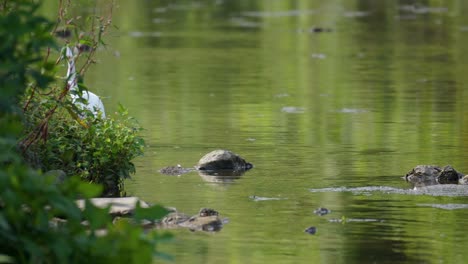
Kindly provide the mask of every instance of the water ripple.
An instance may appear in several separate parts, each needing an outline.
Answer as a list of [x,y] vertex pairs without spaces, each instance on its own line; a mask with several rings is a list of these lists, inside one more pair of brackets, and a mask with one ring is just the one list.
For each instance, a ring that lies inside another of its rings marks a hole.
[[418,204],[418,206],[423,206],[436,208],[441,209],[449,210],[464,209],[468,209],[468,204]]
[[413,189],[402,189],[393,187],[385,186],[375,186],[353,187],[355,188],[347,187],[336,187],[316,189],[309,189],[309,191],[314,192],[350,192],[357,195],[371,195],[377,192],[379,193],[388,194],[415,195],[445,196],[468,196],[468,186],[463,185],[445,184],[443,185],[436,185],[421,187]]

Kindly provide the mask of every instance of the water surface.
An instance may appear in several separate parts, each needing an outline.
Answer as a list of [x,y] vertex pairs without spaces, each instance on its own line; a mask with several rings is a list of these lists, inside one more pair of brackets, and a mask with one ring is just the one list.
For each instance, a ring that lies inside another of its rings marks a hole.
[[[407,195],[411,187],[399,177],[418,164],[451,165],[459,171],[468,172],[468,129],[466,99],[468,95],[468,58],[465,51],[468,38],[467,4],[457,1],[390,1],[289,1],[285,0],[239,1],[166,1],[120,2],[114,13],[114,22],[119,27],[108,35],[109,47],[99,53],[99,62],[85,80],[90,89],[101,95],[108,110],[113,112],[120,101],[141,122],[148,147],[145,157],[136,160],[137,174],[127,185],[129,193],[150,202],[174,207],[192,215],[202,207],[214,208],[230,221],[219,233],[204,233],[175,229],[176,241],[161,246],[160,250],[173,255],[176,263],[461,263],[467,259],[468,237],[464,228],[468,213],[466,196]],[[171,165],[193,166],[204,153],[220,148],[232,150],[254,164],[255,168],[239,178],[225,182],[210,182],[195,173],[168,177],[157,172],[160,168]],[[333,210],[329,215],[319,216],[312,212],[320,206]],[[369,186],[397,191],[348,191]],[[316,227],[316,233],[311,235],[303,231],[310,226]]]

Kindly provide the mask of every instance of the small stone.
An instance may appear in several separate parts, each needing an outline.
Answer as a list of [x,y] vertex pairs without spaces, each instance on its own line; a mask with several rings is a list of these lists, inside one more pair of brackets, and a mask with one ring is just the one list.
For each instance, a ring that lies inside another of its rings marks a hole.
[[331,212],[331,210],[328,210],[330,209],[319,207],[321,208],[319,208],[315,210],[314,209],[314,213],[320,216],[326,215],[327,214]]
[[316,227],[312,226],[310,227],[309,227],[306,229],[305,229],[304,233],[305,232],[312,235],[316,234]]
[[199,215],[201,217],[214,216],[218,216],[219,214],[216,210],[209,208],[202,208],[201,210],[200,208]]
[[466,175],[459,180],[459,184],[468,185],[468,175]]

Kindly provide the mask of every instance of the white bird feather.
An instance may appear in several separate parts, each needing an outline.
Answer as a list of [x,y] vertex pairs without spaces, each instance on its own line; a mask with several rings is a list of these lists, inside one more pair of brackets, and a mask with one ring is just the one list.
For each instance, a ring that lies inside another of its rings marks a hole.
[[[104,105],[99,97],[95,94],[89,91],[83,91],[81,98],[85,99],[86,103],[76,101],[81,97],[75,93],[71,93],[72,101],[74,104],[84,109],[88,109],[93,113],[95,117],[98,117],[101,112],[102,118],[106,117]],[[68,64],[67,77],[67,81],[71,92],[72,91],[77,91],[78,86],[77,82],[77,78],[75,62],[75,56],[71,48],[67,46],[66,49],[66,55]]]

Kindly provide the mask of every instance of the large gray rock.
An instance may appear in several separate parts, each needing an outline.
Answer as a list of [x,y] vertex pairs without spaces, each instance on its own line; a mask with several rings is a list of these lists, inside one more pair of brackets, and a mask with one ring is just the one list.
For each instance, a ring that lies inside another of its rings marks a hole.
[[226,150],[214,150],[204,156],[200,159],[196,168],[199,170],[215,171],[224,170],[242,171],[251,169],[253,166],[252,164],[247,162],[242,158],[238,155],[230,151]]

